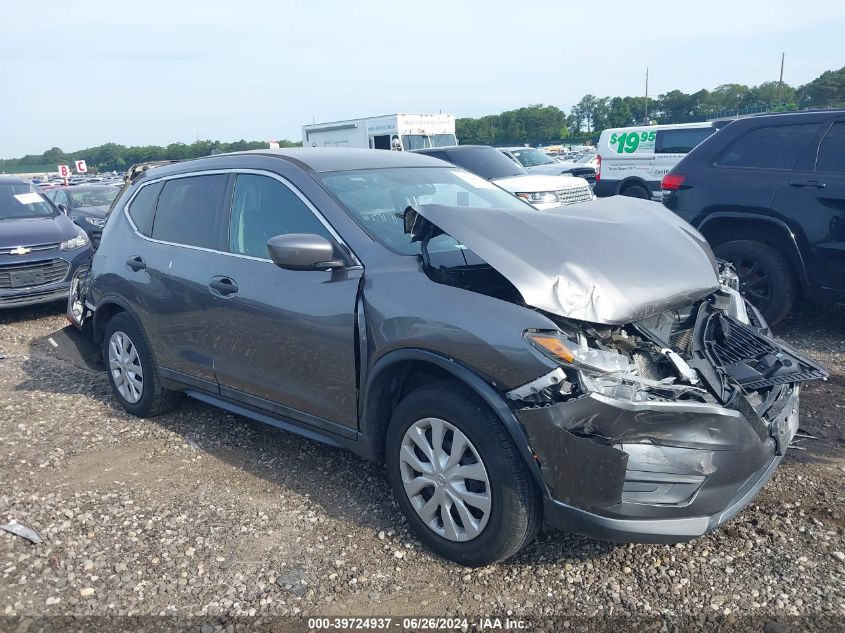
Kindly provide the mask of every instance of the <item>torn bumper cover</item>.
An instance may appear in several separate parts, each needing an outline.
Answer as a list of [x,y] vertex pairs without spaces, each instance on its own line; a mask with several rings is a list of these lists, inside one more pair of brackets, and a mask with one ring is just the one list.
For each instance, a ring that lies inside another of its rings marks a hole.
[[[561,529],[604,540],[632,542],[668,543],[684,541],[706,534],[738,513],[769,479],[798,428],[799,386],[783,386],[769,418],[749,419],[737,409],[697,403],[633,402],[618,400],[594,393],[570,401],[518,410],[518,416],[527,433],[549,491],[544,505],[548,522]],[[753,407],[745,410],[753,418]]]

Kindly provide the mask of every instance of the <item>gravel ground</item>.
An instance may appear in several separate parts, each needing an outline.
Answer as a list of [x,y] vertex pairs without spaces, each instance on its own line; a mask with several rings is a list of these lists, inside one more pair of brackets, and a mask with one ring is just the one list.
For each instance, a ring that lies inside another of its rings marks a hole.
[[751,615],[766,620],[845,615],[845,421],[845,306],[819,308],[804,304],[777,333],[833,369],[831,380],[807,386],[802,397],[802,429],[816,437],[790,453],[754,503],[732,521],[709,536],[678,546],[614,545],[549,530],[514,560],[473,571],[431,556],[407,530],[380,465],[188,400],[172,413],[153,420],[137,420],[125,414],[112,397],[105,375],[81,369],[59,359],[45,337],[64,326],[62,307],[39,307],[0,312],[0,524],[12,516],[35,527],[45,539],[39,546],[0,531],[0,615],[23,627],[22,616],[69,615],[173,615],[206,617],[312,615],[514,615],[540,626],[553,617],[606,619],[614,616],[720,618],[728,624]]

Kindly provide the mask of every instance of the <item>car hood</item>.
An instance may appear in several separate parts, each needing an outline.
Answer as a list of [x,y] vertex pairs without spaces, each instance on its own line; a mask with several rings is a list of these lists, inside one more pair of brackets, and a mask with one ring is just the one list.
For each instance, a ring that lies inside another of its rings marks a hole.
[[524,167],[530,174],[545,175],[560,175],[564,170],[564,165],[557,162],[553,164],[538,165],[530,167]]
[[53,244],[73,238],[79,231],[69,218],[61,214],[55,217],[31,218],[0,220],[0,249],[14,248],[20,246],[31,246]]
[[425,205],[416,209],[422,217],[469,248],[512,283],[528,305],[563,317],[605,324],[626,324],[690,304],[719,289],[715,258],[705,240],[695,229],[658,203],[617,196],[558,208],[543,212]]
[[493,180],[494,183],[512,193],[526,193],[552,191],[586,186],[588,184],[583,179],[567,176],[555,175],[557,176],[541,175],[525,175],[496,179]]
[[108,212],[109,208],[108,206],[86,206],[84,207],[79,207],[75,208],[71,211],[72,215],[95,217],[96,218],[105,218]]

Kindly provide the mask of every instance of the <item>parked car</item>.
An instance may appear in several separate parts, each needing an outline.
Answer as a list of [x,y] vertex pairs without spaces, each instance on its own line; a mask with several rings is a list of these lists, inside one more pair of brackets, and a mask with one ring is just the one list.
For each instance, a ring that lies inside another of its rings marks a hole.
[[28,305],[67,299],[71,278],[76,269],[90,257],[91,247],[86,234],[42,196],[37,186],[17,178],[0,176],[0,308]]
[[516,161],[507,157],[498,150],[489,146],[473,145],[463,145],[421,150],[417,152],[457,165],[499,186],[531,204],[538,209],[544,210],[567,204],[591,200],[594,198],[589,185],[584,179],[567,176],[551,176],[531,175]]
[[695,149],[663,178],[664,205],[701,230],[719,256],[733,263],[739,276],[742,293],[774,324],[786,316],[798,295],[823,303],[845,301],[845,109],[755,116],[734,120]]
[[559,161],[563,169],[563,173],[567,173],[571,175],[584,178],[591,186],[595,186],[598,163],[598,154],[582,154],[568,161]]
[[598,164],[596,182],[594,190],[598,197],[621,195],[645,199],[661,199],[661,179],[691,150],[717,130],[717,123],[693,123],[613,128],[602,131],[598,146]]
[[531,147],[502,147],[498,150],[523,167],[529,174],[552,175],[560,175],[566,171],[559,162],[545,152],[539,149]]
[[114,206],[90,268],[75,277],[67,315],[100,342],[115,396],[126,411],[145,418],[169,410],[180,392],[229,411],[385,462],[390,483],[410,526],[434,552],[465,565],[482,565],[508,557],[531,541],[544,520],[565,530],[616,541],[681,542],[715,529],[749,502],[773,472],[798,427],[798,382],[826,376],[825,369],[769,335],[763,319],[733,290],[730,269],[717,270],[711,250],[697,232],[660,205],[620,197],[541,212],[472,173],[422,154],[349,149],[309,148],[224,154],[137,172]]
[[81,185],[63,186],[51,188],[44,191],[45,196],[53,202],[87,233],[94,246],[98,245],[110,206],[119,191],[113,186],[100,184],[90,185]]

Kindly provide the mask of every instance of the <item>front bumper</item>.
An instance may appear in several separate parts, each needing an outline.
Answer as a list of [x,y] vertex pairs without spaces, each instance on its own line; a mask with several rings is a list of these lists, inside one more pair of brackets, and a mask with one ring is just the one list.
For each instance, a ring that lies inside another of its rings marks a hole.
[[77,251],[37,251],[25,256],[5,256],[0,259],[0,273],[7,271],[11,268],[19,270],[23,267],[29,267],[38,268],[42,263],[51,262],[66,262],[66,270],[63,263],[60,268],[65,271],[60,278],[55,278],[52,272],[47,274],[51,276],[44,280],[49,283],[37,283],[33,285],[20,287],[0,287],[0,309],[11,308],[61,301],[67,301],[71,280],[78,268],[90,258],[92,250],[89,245]]
[[730,519],[750,502],[773,473],[798,427],[799,388],[794,385],[785,385],[770,419],[749,420],[738,410],[712,405],[618,401],[595,394],[562,403],[520,410],[518,414],[540,466],[549,493],[544,503],[548,523],[560,529],[603,540],[657,543],[681,542],[703,535]]

